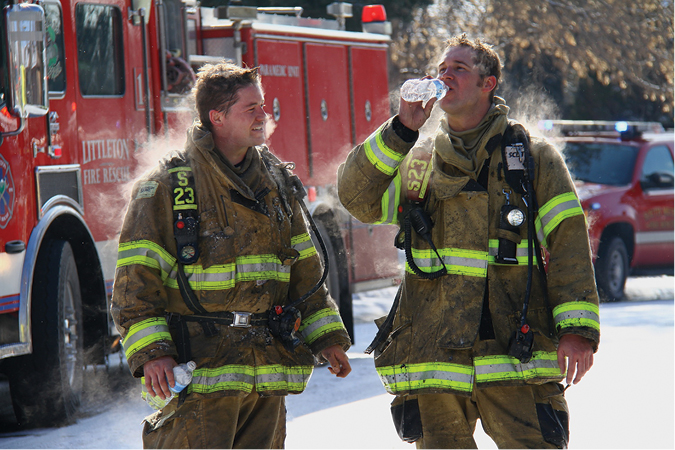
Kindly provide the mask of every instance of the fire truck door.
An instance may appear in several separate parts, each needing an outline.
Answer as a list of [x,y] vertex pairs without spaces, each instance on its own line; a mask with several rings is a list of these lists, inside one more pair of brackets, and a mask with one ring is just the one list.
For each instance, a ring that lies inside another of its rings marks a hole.
[[76,4],[74,14],[76,24],[78,99],[77,103],[78,121],[78,141],[80,146],[85,215],[107,217],[112,220],[104,220],[91,230],[96,240],[106,240],[113,236],[120,225],[118,214],[111,215],[109,211],[124,211],[124,203],[120,189],[129,182],[136,149],[147,139],[147,134],[142,91],[142,61],[141,28],[132,24],[127,18],[127,6],[123,0],[97,0],[89,2]]
[[637,215],[639,228],[636,233],[636,249],[633,263],[638,266],[655,265],[672,265],[674,248],[673,238],[673,157],[670,150],[666,145],[660,144],[649,149],[646,153],[641,165],[640,182],[642,189],[642,198],[636,202],[636,208],[640,211]]
[[259,67],[265,94],[265,109],[271,120],[272,128],[280,127],[283,132],[273,133],[268,137],[270,147],[282,160],[296,162],[295,173],[305,181],[309,176],[309,162],[307,148],[307,121],[305,111],[305,99],[303,86],[304,76],[302,65],[302,43],[294,42],[264,39],[255,39],[255,52],[256,60],[255,65]]
[[309,111],[310,140],[309,149],[309,166],[310,184],[322,185],[330,183],[335,185],[335,176],[338,166],[345,158],[351,147],[350,93],[348,79],[348,60],[347,47],[340,45],[305,43],[305,61],[307,73],[306,88]]

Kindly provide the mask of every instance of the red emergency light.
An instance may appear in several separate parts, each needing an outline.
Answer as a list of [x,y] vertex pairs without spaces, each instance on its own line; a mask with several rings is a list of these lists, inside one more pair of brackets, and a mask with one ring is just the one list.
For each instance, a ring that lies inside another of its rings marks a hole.
[[386,13],[384,5],[378,5],[367,5],[363,7],[362,14],[362,23],[379,22],[383,22],[387,20]]

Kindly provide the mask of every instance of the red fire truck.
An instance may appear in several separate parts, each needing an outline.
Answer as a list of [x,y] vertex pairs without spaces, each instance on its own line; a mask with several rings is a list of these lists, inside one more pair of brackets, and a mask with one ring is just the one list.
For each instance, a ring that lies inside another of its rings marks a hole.
[[15,412],[20,423],[51,425],[72,420],[80,397],[86,365],[102,364],[118,342],[110,323],[108,306],[116,258],[117,236],[126,207],[125,194],[136,176],[163,153],[183,145],[184,133],[193,118],[188,99],[195,72],[200,65],[226,58],[261,70],[271,124],[277,126],[268,143],[281,160],[293,161],[308,190],[308,204],[329,248],[330,268],[329,289],[338,302],[346,324],[352,329],[351,292],[392,284],[401,273],[393,243],[394,229],[359,224],[341,209],[334,193],[336,168],[354,144],[362,140],[390,115],[387,79],[388,23],[382,6],[364,7],[364,32],[345,32],[343,20],[351,15],[351,4],[335,3],[328,7],[337,20],[320,20],[301,17],[301,10],[241,7],[201,8],[189,0],[86,0],[42,0],[32,3],[3,0],[0,60],[0,371],[9,381]]
[[629,275],[673,274],[674,250],[673,193],[673,160],[674,138],[672,130],[667,133],[660,123],[648,122],[572,121],[542,121],[539,126],[546,134],[563,135],[553,141],[558,142],[575,183],[589,226],[589,234],[595,267],[595,273],[601,299],[605,301],[616,301],[623,298],[626,280]]

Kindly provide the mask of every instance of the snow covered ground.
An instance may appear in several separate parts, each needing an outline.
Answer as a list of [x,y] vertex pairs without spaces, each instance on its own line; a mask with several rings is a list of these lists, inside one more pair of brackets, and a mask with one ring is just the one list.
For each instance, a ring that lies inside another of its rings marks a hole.
[[[627,287],[628,301],[601,305],[602,339],[593,368],[579,384],[568,389],[566,394],[571,410],[571,447],[595,449],[675,448],[673,399],[674,340],[673,277],[630,278]],[[301,395],[288,397],[287,448],[415,448],[398,440],[389,413],[389,403],[393,397],[385,393],[375,371],[372,358],[362,353],[376,332],[372,319],[386,314],[395,293],[395,287],[354,295],[355,344],[349,353],[353,370],[347,379],[336,379],[323,367],[316,370],[306,392]],[[133,383],[115,391],[113,399],[103,391],[97,396],[92,394],[85,416],[74,425],[58,429],[43,429],[0,433],[0,448],[141,448],[140,421],[152,411],[139,398],[139,387]],[[497,448],[478,426],[476,438],[479,448]]]

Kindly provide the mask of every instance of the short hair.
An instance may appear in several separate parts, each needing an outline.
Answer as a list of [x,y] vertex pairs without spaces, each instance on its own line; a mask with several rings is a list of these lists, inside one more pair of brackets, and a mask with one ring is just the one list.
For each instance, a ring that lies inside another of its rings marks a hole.
[[[467,37],[466,33],[452,37],[446,41],[445,53],[450,49],[456,47],[466,47],[472,49],[474,53],[473,63],[478,67],[479,73],[482,79],[491,76],[496,77],[496,86],[498,86],[501,80],[501,74],[502,64],[499,56],[493,48],[493,46],[482,41],[478,38],[471,40]],[[493,96],[496,88],[491,92]]]
[[192,90],[195,102],[195,108],[200,122],[211,131],[212,125],[208,115],[211,110],[221,111],[227,113],[231,107],[237,100],[237,95],[240,90],[251,85],[261,86],[260,75],[257,68],[244,68],[229,62],[224,61],[216,64],[206,64],[199,69],[196,82]]

